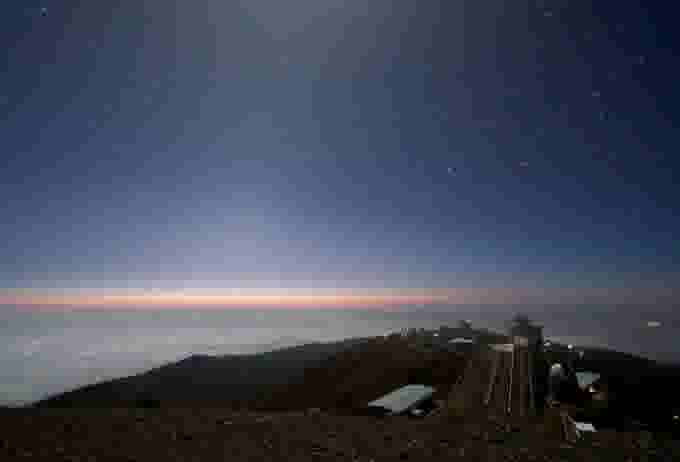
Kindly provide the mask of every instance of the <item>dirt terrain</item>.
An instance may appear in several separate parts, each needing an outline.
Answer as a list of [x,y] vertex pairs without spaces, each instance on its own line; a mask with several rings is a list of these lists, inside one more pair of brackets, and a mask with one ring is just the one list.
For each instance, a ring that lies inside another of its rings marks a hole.
[[665,461],[680,460],[680,449],[677,444],[642,433],[600,432],[593,438],[583,439],[573,445],[552,437],[539,426],[512,427],[490,420],[478,421],[458,419],[441,415],[418,420],[403,418],[380,419],[360,416],[340,416],[321,412],[243,413],[225,409],[204,409],[179,408],[156,410],[117,409],[99,410],[31,409],[0,412],[0,460],[101,461],[147,461],[151,460],[216,461],[234,460],[263,461],[279,460],[292,461],[334,460],[341,461],[524,461]]
[[[631,461],[680,461],[680,443],[668,433],[657,432],[601,430],[567,443],[560,418],[564,410],[574,415],[576,409],[560,408],[542,414],[489,412],[505,408],[507,356],[491,354],[486,362],[469,361],[476,355],[439,348],[427,335],[412,337],[395,336],[377,338],[349,345],[301,347],[250,358],[193,358],[138,376],[76,390],[26,408],[0,409],[0,462],[15,460],[84,461],[146,461],[153,460],[208,461],[242,460],[253,461],[430,461]],[[422,419],[403,417],[375,418],[357,412],[369,401],[409,382],[435,386],[439,409]],[[488,388],[497,356],[498,380],[495,387]]]

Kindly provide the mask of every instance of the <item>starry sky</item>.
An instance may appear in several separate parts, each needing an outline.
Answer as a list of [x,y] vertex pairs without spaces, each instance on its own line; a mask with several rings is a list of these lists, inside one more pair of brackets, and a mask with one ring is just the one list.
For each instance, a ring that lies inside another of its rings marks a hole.
[[627,290],[674,292],[680,281],[680,222],[677,129],[680,119],[680,63],[674,56],[680,40],[674,8],[660,2],[594,0],[590,2],[504,0],[407,2],[348,0],[145,0],[105,2],[10,0],[0,16],[0,198],[0,303],[47,303],[50,296],[89,297],[136,294],[131,300],[142,305],[145,294],[180,294],[271,297],[294,293],[297,298],[342,291],[344,297],[375,297],[371,301],[455,300],[455,288],[498,302],[513,293],[540,292],[543,301],[579,290],[618,297]]

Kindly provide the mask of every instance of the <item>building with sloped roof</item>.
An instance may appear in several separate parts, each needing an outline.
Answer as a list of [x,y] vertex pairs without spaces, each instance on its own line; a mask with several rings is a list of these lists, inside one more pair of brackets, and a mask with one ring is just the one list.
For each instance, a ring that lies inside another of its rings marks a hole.
[[535,324],[530,321],[528,317],[520,314],[514,317],[511,322],[509,331],[509,335],[514,338],[515,337],[526,339],[527,346],[533,351],[540,351],[543,346],[543,327]]
[[469,352],[474,350],[477,346],[475,339],[471,338],[457,337],[452,339],[447,342],[447,351],[464,352]]
[[406,385],[368,403],[368,408],[376,413],[384,415],[395,415],[404,414],[420,407],[429,407],[432,403],[432,398],[436,390],[432,387],[421,385]]
[[593,386],[597,383],[601,376],[601,374],[587,371],[583,371],[581,372],[576,372],[576,376],[578,383],[579,387],[583,390],[591,390],[594,392]]

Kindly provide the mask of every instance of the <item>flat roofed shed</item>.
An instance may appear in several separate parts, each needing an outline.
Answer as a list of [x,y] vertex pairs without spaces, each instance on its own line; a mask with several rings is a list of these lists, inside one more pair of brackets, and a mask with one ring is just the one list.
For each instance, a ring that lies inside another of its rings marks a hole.
[[476,342],[472,339],[468,338],[462,338],[459,337],[452,339],[448,342],[451,344],[471,344]]
[[379,408],[384,410],[391,415],[403,413],[414,408],[431,398],[435,392],[434,388],[422,385],[407,385],[383,396],[367,404],[369,408]]
[[578,384],[581,389],[586,389],[592,385],[600,379],[601,374],[592,372],[576,372],[576,376]]

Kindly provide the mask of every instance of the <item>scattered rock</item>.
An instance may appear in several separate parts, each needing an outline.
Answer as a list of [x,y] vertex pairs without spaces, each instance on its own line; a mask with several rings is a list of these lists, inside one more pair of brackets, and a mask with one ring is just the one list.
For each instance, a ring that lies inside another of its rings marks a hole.
[[495,444],[501,444],[505,443],[506,439],[505,438],[502,434],[497,433],[489,438],[488,442]]
[[193,436],[187,433],[181,432],[172,431],[170,435],[170,439],[173,441],[183,440],[184,441],[189,441],[193,439]]
[[[135,428],[136,412],[116,414],[113,420],[106,414],[74,420],[72,416],[0,420],[0,425],[7,429],[0,437],[0,460],[13,460],[30,451],[32,459],[65,461],[74,456],[84,462],[109,458],[124,461],[149,459],[142,451],[160,449],[158,455],[172,460],[185,460],[189,448],[196,459],[209,460],[209,455],[213,450],[220,454],[227,448],[226,457],[240,455],[244,460],[255,457],[294,460],[307,458],[309,462],[320,461],[372,462],[390,459],[404,462],[434,460],[477,460],[525,462],[555,462],[605,460],[606,450],[612,449],[612,461],[620,454],[627,454],[635,460],[680,460],[660,435],[632,432],[608,435],[603,431],[596,442],[587,438],[575,445],[563,441],[533,437],[530,428],[521,423],[502,424],[501,429],[514,430],[513,425],[523,433],[514,434],[497,431],[496,425],[485,421],[479,426],[470,421],[445,423],[394,419],[377,422],[368,418],[338,416],[323,412],[322,418],[310,420],[305,412],[283,419],[277,414],[236,414],[222,410],[180,413],[173,411],[166,416],[163,412],[147,416],[148,425]],[[252,422],[269,420],[272,426],[259,427]],[[80,431],[89,429],[84,442],[80,440]],[[71,426],[75,430],[64,434],[60,430]],[[243,424],[243,431],[233,431],[239,424]],[[49,439],[50,429],[59,429]],[[633,449],[646,444],[646,450]],[[41,435],[37,441],[32,435]]]
[[640,437],[638,441],[638,444],[641,449],[649,449],[652,443],[652,437],[651,433],[647,431],[643,431],[642,433],[641,431]]
[[312,446],[312,452],[326,452],[327,448],[324,447],[316,444]]

